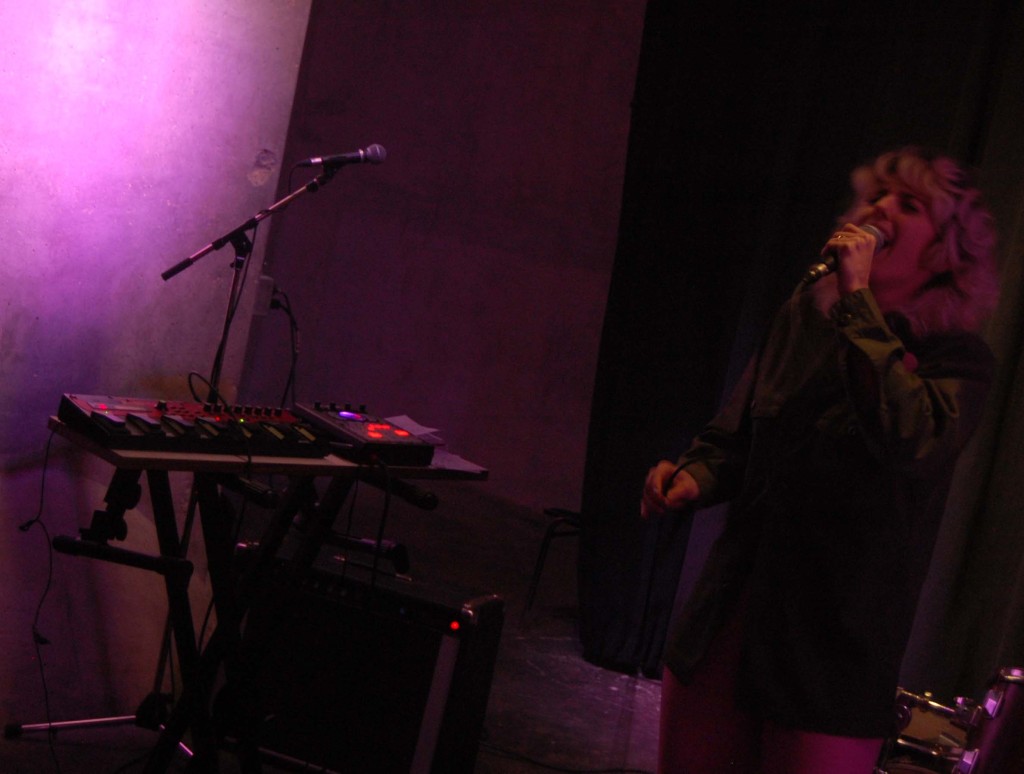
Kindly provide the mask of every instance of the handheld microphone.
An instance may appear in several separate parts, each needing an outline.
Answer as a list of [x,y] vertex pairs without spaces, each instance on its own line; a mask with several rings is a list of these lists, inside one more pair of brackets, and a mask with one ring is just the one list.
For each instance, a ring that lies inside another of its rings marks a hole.
[[[812,284],[828,274],[835,272],[838,267],[838,263],[835,255],[831,253],[825,256],[821,262],[811,265],[800,282],[805,285]],[[871,225],[863,225],[861,229],[871,234],[875,239],[875,255],[887,244],[886,236],[878,229]]]
[[315,166],[322,166],[328,168],[333,168],[351,164],[368,163],[379,164],[385,161],[387,153],[385,148],[378,144],[374,144],[354,152],[320,157],[313,157],[300,161],[295,165],[300,167]]

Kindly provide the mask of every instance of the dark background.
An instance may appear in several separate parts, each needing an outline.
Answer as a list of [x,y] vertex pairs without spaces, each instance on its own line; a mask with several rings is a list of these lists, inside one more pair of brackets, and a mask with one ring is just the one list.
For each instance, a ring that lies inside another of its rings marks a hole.
[[[658,671],[656,658],[670,615],[689,523],[642,528],[627,519],[636,511],[637,493],[628,483],[641,480],[653,453],[672,459],[711,414],[756,345],[767,317],[790,291],[847,204],[849,170],[882,151],[911,143],[947,152],[976,168],[1003,230],[1005,299],[991,336],[1005,365],[1017,361],[1017,329],[1001,327],[1016,317],[1014,232],[1020,189],[1012,169],[1022,150],[1005,132],[1018,119],[1010,96],[1019,81],[1019,3],[865,3],[854,9],[839,3],[785,3],[757,8],[745,3],[679,5],[652,1],[648,6],[632,123],[618,247],[603,332],[589,439],[583,506],[586,530],[581,565],[584,648],[597,663]],[[971,453],[951,505],[946,532],[905,668],[908,683],[971,692],[991,675],[1000,660],[1020,660],[1022,643],[1008,635],[997,644],[979,632],[979,609],[965,600],[983,595],[993,607],[980,614],[998,629],[1019,630],[1020,609],[1000,589],[999,572],[1018,573],[1011,548],[988,546],[982,559],[963,535],[982,541],[987,531],[1019,539],[1017,512],[979,505],[976,498],[995,494],[985,472],[993,454],[1010,462],[1017,450],[992,450],[999,434],[990,426]],[[697,516],[681,583],[684,594],[723,515],[721,509]],[[991,403],[991,418],[1005,412],[1006,381]]]
[[[211,5],[204,24],[123,22],[136,37],[172,28],[176,64],[161,72],[161,87],[130,84],[151,115],[173,96],[187,106],[151,124],[127,123],[107,140],[116,151],[89,183],[122,193],[102,214],[102,251],[86,239],[101,218],[85,206],[103,198],[63,198],[28,172],[47,147],[8,133],[4,172],[21,182],[16,200],[29,199],[49,241],[25,241],[21,219],[8,233],[20,270],[32,252],[53,276],[22,285],[4,308],[4,514],[16,526],[37,509],[47,416],[65,391],[185,397],[184,373],[208,368],[229,278],[226,256],[208,258],[165,286],[158,272],[308,179],[295,161],[379,143],[389,150],[384,165],[351,167],[261,228],[254,268],[287,294],[300,328],[298,399],[352,401],[385,416],[403,413],[439,430],[452,450],[491,469],[488,483],[445,487],[452,509],[478,509],[495,545],[520,532],[487,515],[533,513],[539,530],[545,505],[583,509],[579,581],[582,649],[590,660],[622,670],[654,673],[678,584],[687,589],[721,518],[715,511],[678,526],[641,523],[637,513],[642,475],[658,458],[675,456],[713,411],[756,343],[764,321],[815,255],[846,200],[848,171],[883,150],[913,142],[948,151],[975,166],[1001,226],[1005,298],[987,334],[1002,366],[987,420],[960,468],[905,670],[910,688],[974,694],[997,666],[1024,661],[1021,407],[1018,403],[1022,117],[1024,10],[1019,2],[774,3],[565,0],[557,3],[363,2],[233,7],[230,2]],[[127,571],[59,560],[43,622],[57,714],[93,714],[130,705],[149,676],[163,621],[163,589]],[[48,566],[44,543],[12,530],[2,541],[6,712],[43,714],[30,631]],[[287,379],[291,349],[286,315],[253,307],[251,282],[228,373],[230,385],[245,402],[278,403]],[[74,533],[101,498],[109,471],[58,443],[50,462],[47,510],[53,532]],[[152,544],[152,523],[144,508],[130,517],[130,545]],[[309,10],[301,58],[274,46],[287,14],[294,44]],[[192,149],[135,146],[158,129],[192,144]],[[459,534],[441,518],[430,525],[458,557]],[[501,594],[486,571],[465,581]],[[204,90],[189,65],[219,76]],[[200,569],[193,590],[201,598],[208,580]],[[88,91],[92,113],[109,104]],[[265,113],[288,129],[283,143]],[[184,201],[175,186],[206,194]],[[98,154],[94,137],[75,141]]]
[[[366,37],[380,43],[367,63],[333,34],[348,11],[315,3],[285,158],[316,154],[326,140],[356,146],[352,124],[402,88],[410,97],[381,115],[376,140],[393,150],[382,168],[349,170],[318,202],[275,223],[267,263],[302,315],[305,332],[298,385],[303,396],[362,400],[442,428],[454,447],[491,468],[490,492],[526,505],[582,506],[585,526],[580,567],[583,648],[588,659],[614,668],[655,674],[682,567],[685,590],[715,532],[720,513],[697,518],[691,541],[689,522],[644,525],[636,517],[639,484],[647,468],[660,457],[674,457],[713,412],[758,339],[765,318],[791,289],[847,203],[849,170],[882,151],[912,142],[949,153],[977,168],[1003,229],[1003,253],[1009,263],[1019,187],[1012,170],[1022,148],[1006,131],[1016,121],[1020,4],[1003,2],[898,3],[781,3],[647,3],[634,91],[621,69],[611,78],[599,68],[630,45],[622,26],[638,9],[629,3],[564,4],[510,14],[463,9],[463,40],[438,43],[450,21],[425,9],[397,20],[371,17]],[[946,570],[927,591],[932,607],[907,669],[921,679],[976,683],[1016,646],[978,647],[965,623],[965,651],[934,653],[935,629],[949,634],[960,570],[975,562],[961,535],[975,519],[977,536],[1005,517],[978,511],[995,442],[989,437],[972,451],[975,468],[955,492],[951,527],[940,550]],[[244,389],[268,401],[281,383],[282,322],[268,317],[251,338]],[[629,136],[618,229],[603,211],[566,208],[566,197],[583,189],[617,195],[616,155],[604,142],[629,98]],[[518,61],[543,36],[582,34],[590,41],[583,56]],[[446,121],[412,127],[406,112],[443,103]],[[507,41],[484,51],[474,28],[509,24]],[[1004,362],[1015,360],[1015,336],[997,328],[992,339]],[[536,66],[534,82],[503,89],[501,77]],[[607,115],[588,121],[580,113],[593,99]],[[596,246],[609,238],[616,242],[613,265]],[[598,324],[601,329],[592,393],[588,390]],[[585,471],[573,467],[586,428]],[[1001,320],[1015,319],[1013,292],[1005,300]],[[543,112],[537,100],[553,90],[559,95]],[[997,393],[992,416],[1005,409]],[[404,50],[401,61],[381,55]]]

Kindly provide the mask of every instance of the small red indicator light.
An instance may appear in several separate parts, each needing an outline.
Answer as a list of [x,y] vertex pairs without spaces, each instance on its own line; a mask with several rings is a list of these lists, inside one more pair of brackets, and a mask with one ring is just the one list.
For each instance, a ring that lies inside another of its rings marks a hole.
[[409,436],[410,434],[407,430],[397,429],[394,431],[396,436],[405,437]]
[[382,433],[374,431],[372,431],[367,433],[367,434],[370,438],[379,439],[383,438],[384,437]]
[[460,623],[454,620],[450,622],[449,627],[451,631],[458,631],[460,628]]

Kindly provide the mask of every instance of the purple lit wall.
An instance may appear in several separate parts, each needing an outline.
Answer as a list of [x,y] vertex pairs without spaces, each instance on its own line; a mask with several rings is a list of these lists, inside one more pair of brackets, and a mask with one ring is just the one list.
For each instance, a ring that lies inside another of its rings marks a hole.
[[[265,272],[288,292],[302,328],[298,397],[362,401],[384,414],[404,412],[441,429],[452,449],[492,469],[484,492],[525,506],[576,505],[580,498],[592,386],[617,229],[632,95],[645,0],[537,2],[310,2],[306,0],[217,0],[158,4],[115,0],[41,0],[0,5],[5,44],[0,49],[0,221],[5,229],[0,274],[0,526],[0,714],[28,722],[42,719],[44,706],[30,633],[49,567],[42,532],[17,530],[38,508],[48,418],[64,391],[187,398],[187,373],[209,373],[225,313],[232,250],[216,251],[166,283],[160,273],[280,198],[295,160],[382,143],[389,152],[385,165],[345,169],[331,184],[260,226],[246,295],[233,330],[223,384],[248,402],[277,403],[288,371],[288,335],[279,312],[251,321],[253,277]],[[132,712],[153,675],[166,603],[160,578],[114,565],[59,555],[39,630],[53,644],[42,648],[56,718]],[[101,503],[112,469],[57,439],[51,447],[43,512],[51,534],[74,535]],[[146,503],[129,514],[127,549],[153,551],[155,530]],[[201,611],[209,590],[200,555],[192,603]]]
[[[38,0],[0,5],[4,44],[0,49],[0,221],[4,228],[0,258],[0,637],[0,712],[29,719],[41,716],[42,698],[31,645],[31,618],[46,580],[47,561],[42,534],[14,529],[36,513],[48,416],[56,411],[62,391],[185,397],[188,371],[209,372],[224,317],[231,251],[213,254],[167,283],[161,272],[273,202],[309,12],[309,0],[206,0],[202,2],[143,3],[126,0]],[[164,605],[159,580],[134,571],[61,557],[40,629],[53,644],[43,649],[57,717],[117,708],[131,711],[153,672]],[[51,450],[45,510],[50,533],[74,534],[100,503],[111,469],[76,454],[58,439]],[[247,297],[234,332],[224,383],[237,385],[250,305]],[[133,513],[127,547],[153,546],[152,520]],[[258,241],[252,269],[259,272],[265,234]]]

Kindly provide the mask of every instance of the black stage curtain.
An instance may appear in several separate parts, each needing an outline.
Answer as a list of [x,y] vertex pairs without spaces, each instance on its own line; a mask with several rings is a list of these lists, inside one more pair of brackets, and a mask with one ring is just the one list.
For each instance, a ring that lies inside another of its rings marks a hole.
[[640,488],[647,469],[660,458],[675,458],[713,413],[758,342],[766,320],[811,263],[847,202],[849,170],[880,152],[909,143],[936,148],[976,164],[982,161],[1009,42],[1006,27],[1017,15],[1017,3],[975,0],[949,2],[781,3],[649,1],[634,100],[619,235],[596,376],[582,505],[583,528],[579,569],[582,648],[586,660],[619,671],[656,675],[688,548],[687,567],[702,560],[718,514],[644,522],[639,517]]

